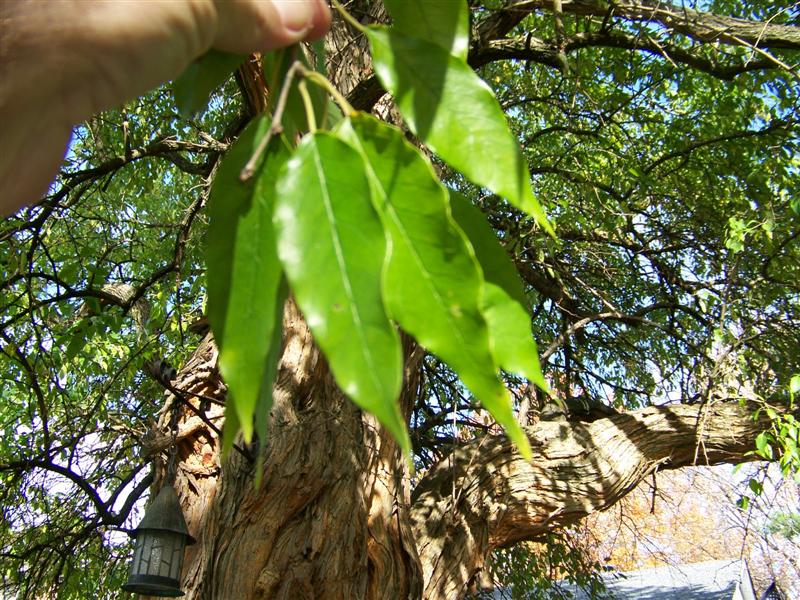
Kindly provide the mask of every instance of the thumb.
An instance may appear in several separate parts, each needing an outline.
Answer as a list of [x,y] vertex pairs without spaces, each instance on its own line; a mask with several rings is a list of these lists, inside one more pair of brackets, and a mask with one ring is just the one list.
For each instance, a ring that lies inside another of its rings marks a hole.
[[303,40],[312,40],[323,36],[328,30],[331,18],[329,9],[324,0],[214,0],[218,15],[218,27],[214,46],[221,50],[242,54],[273,49],[287,46]]

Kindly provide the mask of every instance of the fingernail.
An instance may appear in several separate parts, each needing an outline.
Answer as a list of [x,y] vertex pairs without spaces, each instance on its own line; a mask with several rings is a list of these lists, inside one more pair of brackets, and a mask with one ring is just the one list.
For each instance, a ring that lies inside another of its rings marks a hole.
[[274,5],[283,26],[286,31],[291,35],[301,39],[312,29],[314,25],[313,21],[316,10],[315,3],[307,0],[275,0]]

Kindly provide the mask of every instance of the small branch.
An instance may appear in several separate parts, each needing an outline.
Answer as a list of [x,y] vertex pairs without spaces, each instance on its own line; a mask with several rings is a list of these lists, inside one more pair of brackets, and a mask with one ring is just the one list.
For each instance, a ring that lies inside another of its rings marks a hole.
[[30,459],[10,463],[0,466],[0,471],[10,471],[29,470],[33,468],[39,468],[62,476],[67,479],[87,495],[94,506],[101,520],[110,522],[113,521],[113,515],[108,510],[107,505],[102,499],[96,489],[85,479],[70,469],[54,463],[49,460]]
[[[569,65],[566,54],[565,49],[566,34],[563,19],[563,13],[562,0],[552,0],[552,6],[554,21],[554,25],[556,36],[557,57],[560,65],[563,76],[567,76],[569,72]],[[531,35],[527,36],[526,43],[529,47]]]
[[[51,441],[49,429],[49,414],[44,393],[40,385],[35,371],[25,355],[14,341],[2,330],[0,330],[0,336],[7,343],[6,348],[12,348],[17,361],[26,373],[28,377],[36,398],[42,424],[43,442],[45,455],[50,455]],[[4,348],[4,352],[9,352]]]
[[684,148],[664,154],[655,160],[643,169],[644,173],[649,173],[657,167],[667,161],[687,155],[700,148],[723,142],[771,134],[783,131],[788,133],[790,126],[794,124],[775,120],[767,126],[758,130],[752,130],[736,131],[711,138],[703,140],[698,140],[691,142]]
[[345,115],[350,115],[356,112],[353,106],[348,101],[336,88],[329,80],[320,73],[303,68],[302,74],[305,78],[326,90],[335,100]]
[[141,496],[144,492],[153,482],[153,473],[148,473],[131,492],[127,497],[123,505],[113,518],[114,520],[113,525],[121,525],[126,519],[135,503]]
[[279,134],[283,131],[282,118],[285,111],[292,80],[299,71],[304,68],[300,61],[295,60],[286,73],[270,127],[262,139],[251,157],[240,173],[240,182],[247,182],[255,173],[259,162],[269,143],[274,136]]
[[[168,382],[160,382],[161,384],[177,398],[179,402],[200,418],[203,423],[222,439],[222,434],[221,430],[213,424],[203,411],[191,404],[179,389],[173,386]],[[249,452],[234,443],[233,448],[243,456],[249,462],[253,463],[254,457]],[[203,395],[202,399],[207,399]]]
[[616,311],[610,311],[591,315],[573,322],[568,328],[564,329],[560,335],[554,340],[542,354],[540,358],[542,362],[546,361],[563,343],[577,331],[583,328],[589,324],[598,321],[618,321],[630,324],[642,324],[660,328],[660,325],[645,318],[642,314],[658,308],[664,308],[660,305],[652,307],[648,307],[639,312],[639,314],[631,315]]
[[75,172],[62,172],[62,176],[68,181],[67,187],[73,188],[79,183],[111,173],[129,164],[148,157],[164,156],[179,168],[195,173],[200,170],[206,168],[206,164],[198,165],[185,159],[175,159],[176,153],[186,151],[204,153],[218,153],[223,152],[227,149],[227,145],[208,138],[209,144],[199,144],[175,139],[173,135],[153,140],[145,146],[131,150],[124,156],[116,157],[98,166]]

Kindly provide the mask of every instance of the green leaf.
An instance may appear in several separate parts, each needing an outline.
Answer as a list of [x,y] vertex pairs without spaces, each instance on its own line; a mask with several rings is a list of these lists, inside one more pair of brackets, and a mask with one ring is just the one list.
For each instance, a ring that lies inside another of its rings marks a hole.
[[402,380],[402,359],[399,338],[383,307],[380,282],[386,254],[386,241],[379,217],[373,206],[361,156],[344,142],[327,133],[317,133],[304,138],[281,176],[275,219],[279,254],[296,299],[317,342],[324,352],[339,386],[359,406],[375,415],[397,439],[406,453],[410,452],[410,442],[398,404]]
[[469,239],[482,270],[485,282],[482,312],[489,326],[490,342],[495,360],[506,371],[524,376],[545,391],[550,391],[541,370],[536,343],[531,335],[530,317],[525,307],[524,289],[516,269],[478,208],[457,192],[450,190],[450,200],[453,217]]
[[289,289],[285,276],[282,276],[277,291],[272,320],[275,325],[272,330],[272,336],[269,342],[267,357],[266,357],[262,383],[256,406],[255,417],[255,423],[256,431],[262,443],[266,440],[266,433],[268,429],[269,412],[272,405],[272,388],[277,372],[278,363],[281,355],[283,331],[282,325],[285,303],[289,294]]
[[449,194],[452,213],[455,220],[470,240],[476,256],[483,270],[486,281],[501,287],[511,298],[523,306],[527,306],[524,287],[517,270],[506,251],[500,243],[491,227],[479,209],[460,193],[449,189]]
[[241,422],[236,410],[227,410],[225,413],[225,418],[222,435],[221,460],[228,456],[229,453],[232,449],[238,434],[241,429]]
[[447,193],[436,177],[430,164],[405,138],[402,132],[366,115],[358,115],[337,131],[361,151],[367,164],[375,200],[390,238],[390,252],[384,279],[384,298],[390,315],[423,346],[440,357],[454,369],[467,386],[506,430],[524,456],[531,457],[528,441],[514,416],[509,395],[497,376],[497,369],[491,353],[488,328],[480,309],[483,282],[477,262],[465,237],[451,217]]
[[517,207],[532,215],[541,226],[553,236],[553,231],[541,206],[531,192],[529,171],[516,140],[510,131],[501,107],[491,90],[466,63],[435,44],[380,27],[369,27],[366,32],[370,41],[377,75],[383,84],[393,95],[400,111],[412,131],[447,162],[476,184],[483,186],[504,197]]
[[247,57],[241,56],[212,49],[193,62],[189,66],[174,82],[173,89],[176,105],[180,114],[187,118],[192,118],[204,110],[212,92],[224,82],[230,75]]
[[68,339],[67,345],[64,356],[66,362],[70,361],[81,352],[87,343],[88,326],[88,319],[81,319],[61,341],[62,343]]
[[[263,407],[263,394],[271,394],[271,380],[266,376],[270,369],[266,359],[274,360],[271,354],[275,329],[280,329],[281,321],[277,313],[283,302],[279,292],[283,275],[277,256],[272,220],[275,197],[274,188],[279,169],[288,158],[288,152],[280,139],[273,139],[267,150],[265,160],[256,176],[243,184],[238,177],[269,125],[264,116],[249,126],[229,151],[217,172],[208,207],[210,221],[206,252],[208,289],[208,315],[220,353],[219,362],[221,372],[229,388],[229,398],[236,411],[247,443],[252,437],[254,416],[260,401]],[[266,436],[266,430],[261,422],[259,436]]]
[[549,393],[549,388],[543,376],[539,362],[537,346],[531,334],[530,318],[527,312],[507,295],[502,288],[487,282],[482,305],[482,310],[489,326],[492,354],[500,366],[508,372],[524,376],[544,391]]
[[772,459],[772,449],[769,442],[769,438],[766,432],[761,432],[756,438],[755,443],[757,450],[758,454],[763,457],[768,459]]
[[[275,306],[274,322],[279,325],[274,327],[267,357],[265,361],[264,377],[255,412],[255,428],[263,447],[268,429],[270,409],[272,405],[272,392],[282,349],[283,328],[282,326],[285,303],[289,294],[288,284],[284,275],[281,280],[278,290],[277,300]],[[264,452],[259,452],[257,458],[254,479],[254,485],[256,489],[260,488],[264,470]]]
[[466,61],[469,48],[469,8],[465,0],[438,0],[434,2],[427,0],[385,0],[384,3],[392,19],[392,24],[395,29],[409,36],[421,38],[440,46],[461,60]]

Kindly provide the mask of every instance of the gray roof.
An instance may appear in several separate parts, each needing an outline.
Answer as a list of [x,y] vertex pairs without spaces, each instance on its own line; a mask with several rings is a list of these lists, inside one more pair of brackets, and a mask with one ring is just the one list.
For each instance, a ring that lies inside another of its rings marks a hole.
[[[640,570],[609,577],[606,581],[608,590],[619,600],[664,600],[668,598],[680,598],[684,600],[732,600],[735,591],[742,578],[744,562],[740,560],[719,560],[699,563],[660,567]],[[749,600],[752,596],[742,594],[750,584],[748,573],[746,582],[740,592],[741,598]],[[579,594],[576,598],[587,598]]]
[[[756,600],[748,570],[744,561],[737,559],[728,559],[689,564],[652,568],[623,573],[611,574],[604,576],[608,592],[618,600]],[[587,600],[589,596],[571,586],[561,584],[562,589],[566,588],[575,595],[576,600]],[[494,598],[510,597],[495,590]]]

